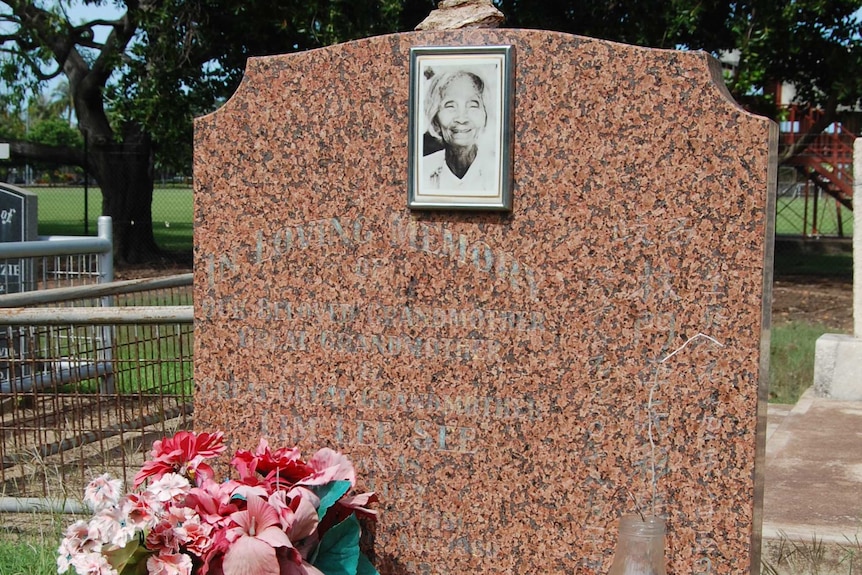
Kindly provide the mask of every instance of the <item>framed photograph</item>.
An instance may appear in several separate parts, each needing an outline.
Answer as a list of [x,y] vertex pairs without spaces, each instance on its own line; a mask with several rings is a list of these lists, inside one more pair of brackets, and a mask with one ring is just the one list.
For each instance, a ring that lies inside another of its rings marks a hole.
[[410,102],[409,119],[408,206],[413,209],[467,209],[512,211],[512,138],[514,50],[512,46],[472,46],[468,47],[413,47],[410,56]]

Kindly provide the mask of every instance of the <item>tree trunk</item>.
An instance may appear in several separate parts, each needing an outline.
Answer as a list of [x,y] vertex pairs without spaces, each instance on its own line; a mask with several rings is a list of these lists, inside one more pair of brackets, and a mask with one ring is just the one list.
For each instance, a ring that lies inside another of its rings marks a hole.
[[96,143],[89,146],[87,157],[79,150],[20,141],[9,141],[13,159],[17,161],[47,162],[85,167],[101,186],[102,194],[102,215],[112,216],[114,233],[114,250],[116,262],[132,264],[164,259],[166,255],[157,245],[154,238],[152,225],[153,171],[153,150],[150,138],[138,128],[127,130],[123,143]]
[[100,184],[102,192],[102,214],[112,216],[114,233],[114,257],[120,263],[141,263],[159,258],[162,254],[154,239],[152,218],[153,178],[153,149],[149,136],[135,126],[125,134],[122,143],[98,143],[89,147],[89,170]]

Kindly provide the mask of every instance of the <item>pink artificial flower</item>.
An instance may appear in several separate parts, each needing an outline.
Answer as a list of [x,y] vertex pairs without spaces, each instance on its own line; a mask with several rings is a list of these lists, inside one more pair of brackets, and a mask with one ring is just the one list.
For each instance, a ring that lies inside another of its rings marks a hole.
[[82,520],[78,520],[68,526],[58,549],[58,556],[57,561],[58,573],[65,573],[72,565],[72,561],[74,557],[82,553],[100,549],[101,545],[96,543],[90,536],[90,531],[88,523]]
[[369,509],[367,506],[371,503],[379,502],[378,496],[373,492],[369,492],[348,497],[344,497],[339,500],[336,505],[343,507],[354,513],[359,517],[363,517],[375,520],[378,514],[377,510]]
[[280,569],[280,575],[325,575],[324,573],[312,565],[308,563],[305,559],[295,560],[287,554],[282,552],[279,550],[278,554]]
[[231,541],[227,538],[227,532],[224,528],[213,531],[211,545],[201,559],[198,575],[208,575],[211,573],[214,575],[224,575],[223,564],[225,553],[231,545]]
[[109,474],[105,473],[91,481],[85,489],[84,496],[84,502],[90,504],[95,511],[99,511],[103,509],[117,504],[121,497],[122,493],[122,480],[112,478]]
[[225,450],[222,432],[197,434],[186,431],[180,431],[172,437],[155,441],[151,453],[151,460],[146,462],[139,473],[134,478],[135,489],[149,477],[159,478],[166,473],[178,473],[182,475],[186,475],[197,483],[206,478],[212,478],[214,473],[211,467],[202,460],[213,458]]
[[171,521],[166,520],[158,522],[151,529],[146,535],[145,542],[147,549],[157,550],[161,553],[178,553],[183,542],[174,525]]
[[261,483],[251,485],[243,483],[236,484],[231,496],[240,498],[246,500],[256,497],[260,497],[264,498],[268,497],[272,490],[268,485]]
[[297,483],[304,485],[324,485],[333,481],[345,480],[349,481],[351,486],[355,485],[355,472],[352,463],[343,455],[329,448],[322,448],[314,454],[308,464],[313,470],[312,474],[305,477]]
[[200,516],[195,515],[184,522],[180,528],[184,533],[184,547],[193,554],[199,557],[203,557],[211,546],[213,541],[211,537],[213,529],[211,525],[202,522]]
[[228,521],[231,514],[239,510],[236,504],[231,501],[231,495],[235,488],[235,482],[216,483],[212,480],[207,480],[199,487],[192,488],[186,498],[184,504],[195,510],[203,522],[217,528],[221,527]]
[[91,537],[95,538],[104,543],[108,543],[122,549],[130,540],[134,539],[136,530],[134,525],[127,521],[126,518],[118,507],[112,508],[104,509],[95,515],[91,520],[89,525],[90,529]]
[[131,493],[126,496],[121,503],[122,513],[128,523],[140,530],[144,530],[152,525],[154,521],[154,511],[148,499],[139,494]]
[[148,557],[146,565],[148,575],[191,575],[193,566],[191,558],[187,555],[182,553],[174,553],[172,554],[162,553]]
[[277,491],[270,496],[268,501],[278,514],[281,526],[293,543],[306,538],[314,532],[318,524],[317,508],[319,504],[319,498],[311,492],[302,488],[295,488],[289,492]]
[[281,528],[277,512],[267,501],[258,497],[253,497],[247,501],[247,510],[231,514],[231,519],[237,525],[229,530],[228,538],[232,541],[224,557],[223,567],[224,575],[279,575],[280,571],[279,562],[276,556],[276,547],[292,548],[289,538]]
[[97,552],[91,552],[77,555],[72,558],[71,564],[79,575],[117,575],[116,571],[110,564],[105,556]]
[[168,473],[161,476],[150,484],[147,490],[159,503],[166,503],[179,500],[187,495],[191,488],[189,481],[182,475],[175,473]]
[[61,542],[57,550],[57,572],[60,574],[65,573],[71,566],[71,561],[73,557],[78,551],[64,538]]
[[70,545],[74,546],[76,548],[83,548],[84,542],[90,539],[90,528],[88,522],[81,520],[77,520],[68,526],[64,534],[64,541],[68,541]]
[[[311,489],[337,480],[355,484],[355,471],[348,458],[330,449],[321,449],[307,462],[301,459],[298,448],[271,450],[264,439],[253,452],[238,450],[232,461],[241,479],[215,483],[213,471],[204,461],[225,451],[221,434],[182,432],[155,442],[149,460],[135,477],[135,489],[148,480],[148,487],[121,497],[122,483],[104,474],[91,482],[84,495],[96,511],[89,523],[78,521],[68,528],[58,550],[57,567],[60,574],[72,569],[83,575],[117,575],[117,570],[144,570],[153,575],[259,575],[324,575],[308,561],[327,529],[351,513],[373,517],[377,514],[367,506],[377,499],[373,493],[344,497],[334,503],[322,521],[317,517],[321,499]],[[150,555],[145,563],[140,556]]]

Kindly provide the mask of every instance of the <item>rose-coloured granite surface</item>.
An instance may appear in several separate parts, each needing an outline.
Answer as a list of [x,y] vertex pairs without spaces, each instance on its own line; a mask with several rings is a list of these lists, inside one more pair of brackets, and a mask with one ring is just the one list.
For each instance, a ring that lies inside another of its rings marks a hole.
[[[381,516],[369,544],[381,574],[605,573],[611,564],[619,515],[639,507],[667,517],[669,573],[742,573],[759,568],[760,501],[754,465],[762,450],[764,378],[769,318],[764,302],[770,279],[775,127],[767,120],[747,114],[730,100],[720,83],[720,70],[705,54],[650,50],[556,33],[519,30],[467,30],[383,36],[289,56],[251,59],[242,87],[222,109],[196,121],[195,186],[195,425],[202,430],[224,429],[235,447],[253,448],[262,434],[274,445],[299,445],[307,454],[324,445],[341,450],[356,462],[360,488],[379,492]],[[513,213],[418,212],[406,209],[409,50],[412,45],[513,45],[516,51]]]

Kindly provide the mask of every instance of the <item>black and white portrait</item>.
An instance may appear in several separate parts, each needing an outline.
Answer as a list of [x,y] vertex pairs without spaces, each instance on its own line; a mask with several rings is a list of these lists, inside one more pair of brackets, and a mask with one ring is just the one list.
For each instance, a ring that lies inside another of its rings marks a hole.
[[511,186],[511,47],[501,47],[441,48],[414,48],[411,52],[410,168],[409,205],[414,208],[465,208],[511,210],[510,190]]

